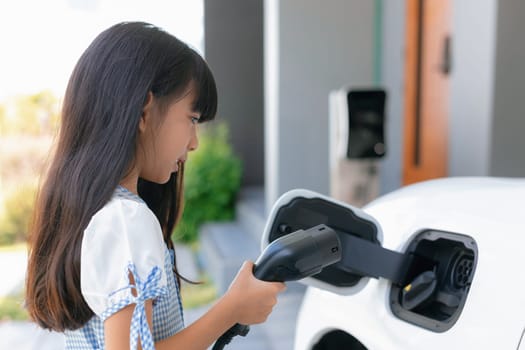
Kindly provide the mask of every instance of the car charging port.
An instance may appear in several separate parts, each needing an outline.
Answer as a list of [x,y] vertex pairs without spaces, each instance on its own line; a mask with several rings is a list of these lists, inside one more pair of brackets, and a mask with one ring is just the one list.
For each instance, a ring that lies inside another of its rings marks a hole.
[[443,332],[451,328],[459,317],[467,298],[474,275],[477,259],[477,247],[475,242],[470,236],[448,232],[432,230],[425,230],[415,236],[408,245],[405,255],[416,257],[408,267],[404,282],[400,284],[392,284],[390,295],[390,303],[392,311],[398,318],[436,332]]
[[453,285],[458,289],[462,289],[466,287],[471,279],[471,276],[473,272],[474,258],[472,255],[463,253],[455,259],[453,270],[451,276]]

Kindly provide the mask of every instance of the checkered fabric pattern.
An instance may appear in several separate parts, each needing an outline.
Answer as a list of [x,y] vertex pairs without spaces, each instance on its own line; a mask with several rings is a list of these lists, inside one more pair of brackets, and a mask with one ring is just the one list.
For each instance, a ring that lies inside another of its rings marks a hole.
[[[137,296],[132,298],[126,298],[114,302],[100,317],[96,315],[81,328],[74,331],[65,331],[67,350],[80,350],[105,349],[104,342],[104,320],[116,312],[131,304],[135,304],[130,331],[130,350],[136,350],[139,337],[143,350],[154,349],[154,342],[167,338],[184,328],[183,314],[179,286],[173,272],[174,252],[165,247],[164,269],[167,273],[167,287],[158,287],[162,271],[161,267],[154,267],[147,276],[138,276],[134,264],[129,264],[129,270],[133,275],[136,284]],[[151,334],[146,318],[144,302],[149,299],[153,299],[153,331]],[[139,197],[120,186],[115,192],[115,196],[141,201]]]

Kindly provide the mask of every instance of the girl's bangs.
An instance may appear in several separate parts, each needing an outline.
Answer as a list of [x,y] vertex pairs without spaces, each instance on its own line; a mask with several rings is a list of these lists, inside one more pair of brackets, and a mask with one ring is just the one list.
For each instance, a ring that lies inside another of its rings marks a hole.
[[204,60],[196,53],[193,54],[196,56],[195,63],[194,82],[197,94],[196,100],[194,103],[194,111],[195,111],[201,114],[199,121],[200,123],[213,120],[216,114],[218,101],[217,92],[215,81],[210,69]]

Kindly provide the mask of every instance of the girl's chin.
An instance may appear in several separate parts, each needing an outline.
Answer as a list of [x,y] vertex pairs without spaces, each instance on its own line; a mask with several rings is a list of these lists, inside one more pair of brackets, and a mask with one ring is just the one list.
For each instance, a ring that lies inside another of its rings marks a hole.
[[171,178],[172,174],[176,173],[176,171],[172,171],[168,173],[163,177],[161,177],[157,178],[157,181],[155,181],[156,183],[161,184],[166,184]]
[[157,176],[151,177],[141,176],[142,179],[150,182],[162,185],[162,184],[166,184],[171,178],[172,174],[176,173],[176,171],[168,171],[170,170],[166,171],[162,176],[161,174],[157,174]]

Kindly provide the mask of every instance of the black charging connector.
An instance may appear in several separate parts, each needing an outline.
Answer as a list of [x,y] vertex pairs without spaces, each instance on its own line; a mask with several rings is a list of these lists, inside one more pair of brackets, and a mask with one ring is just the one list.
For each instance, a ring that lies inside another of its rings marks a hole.
[[[272,282],[280,282],[293,281],[318,274],[325,267],[340,261],[342,254],[341,244],[337,233],[326,225],[319,225],[306,230],[299,230],[283,236],[270,243],[255,262],[253,273],[255,277],[261,280]],[[223,349],[225,345],[230,343],[233,338],[238,335],[245,336],[249,331],[249,326],[236,324],[223,334],[216,342],[211,350],[218,350]]]

